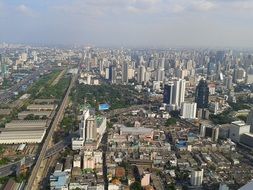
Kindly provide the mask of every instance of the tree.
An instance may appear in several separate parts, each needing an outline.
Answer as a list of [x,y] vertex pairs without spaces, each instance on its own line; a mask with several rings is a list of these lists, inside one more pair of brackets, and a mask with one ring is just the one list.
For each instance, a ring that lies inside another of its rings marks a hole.
[[135,181],[135,182],[130,185],[130,190],[142,190],[142,188],[140,182]]
[[245,122],[247,121],[247,116],[243,115],[240,115],[236,117]]
[[171,126],[176,124],[177,122],[178,121],[174,118],[171,118],[167,119],[167,120],[165,124],[167,126]]

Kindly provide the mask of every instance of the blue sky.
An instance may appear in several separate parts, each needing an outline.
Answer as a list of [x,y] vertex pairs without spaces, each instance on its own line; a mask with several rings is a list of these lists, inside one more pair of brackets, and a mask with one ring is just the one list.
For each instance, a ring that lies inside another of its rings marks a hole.
[[55,44],[88,44],[100,46],[143,46],[162,47],[185,46],[224,47],[253,47],[253,0],[25,0],[21,1],[17,0],[0,0],[0,42],[36,43]]

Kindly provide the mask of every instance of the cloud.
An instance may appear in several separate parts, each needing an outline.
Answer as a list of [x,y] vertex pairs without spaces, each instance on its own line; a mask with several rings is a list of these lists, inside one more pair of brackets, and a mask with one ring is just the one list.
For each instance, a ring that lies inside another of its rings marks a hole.
[[232,8],[236,10],[245,11],[253,11],[253,2],[251,1],[236,1],[232,3]]
[[192,1],[193,9],[200,11],[209,11],[214,10],[217,6],[218,5],[213,2],[205,0],[194,0],[196,1]]
[[18,6],[17,5],[16,10],[21,14],[27,16],[34,16],[35,14],[32,10],[25,5],[23,4],[22,4]]

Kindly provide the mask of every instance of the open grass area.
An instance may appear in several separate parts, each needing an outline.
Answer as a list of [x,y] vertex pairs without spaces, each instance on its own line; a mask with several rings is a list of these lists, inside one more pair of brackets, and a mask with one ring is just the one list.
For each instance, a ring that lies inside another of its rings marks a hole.
[[86,99],[86,103],[90,104],[93,107],[97,109],[99,104],[102,103],[107,103],[111,106],[110,109],[115,109],[128,107],[134,103],[136,99],[137,93],[132,86],[117,85],[113,85],[105,84],[95,86],[95,85],[91,86],[91,85],[78,84],[75,90],[75,91],[72,92],[71,96],[73,101],[79,103],[77,104],[81,104],[85,101],[83,100]]
[[63,97],[64,93],[68,87],[70,83],[71,79],[71,77],[69,76],[63,76],[58,82],[58,83],[53,86],[52,87],[51,83],[46,85],[45,84],[45,88],[37,95],[37,98],[50,98],[61,99]]
[[32,99],[33,98],[37,98],[35,97],[41,92],[55,80],[60,73],[62,71],[58,70],[54,70],[56,71],[53,71],[49,74],[43,76],[37,81],[28,89],[27,93],[31,94]]

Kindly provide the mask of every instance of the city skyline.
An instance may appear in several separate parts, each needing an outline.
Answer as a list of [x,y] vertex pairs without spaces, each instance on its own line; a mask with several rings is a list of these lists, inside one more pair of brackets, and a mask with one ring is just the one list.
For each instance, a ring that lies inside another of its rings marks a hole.
[[93,1],[89,0],[81,1],[77,0],[71,1],[36,1],[36,3],[30,0],[24,1],[11,1],[0,0],[0,22],[2,29],[0,32],[0,42],[14,43],[51,44],[62,44],[66,45],[75,44],[88,44],[98,46],[162,47],[182,46],[191,47],[251,47],[253,43],[251,36],[253,30],[253,26],[249,24],[253,17],[253,2],[249,0],[237,0],[229,1],[223,0],[219,1],[215,0],[167,0],[105,0]]

